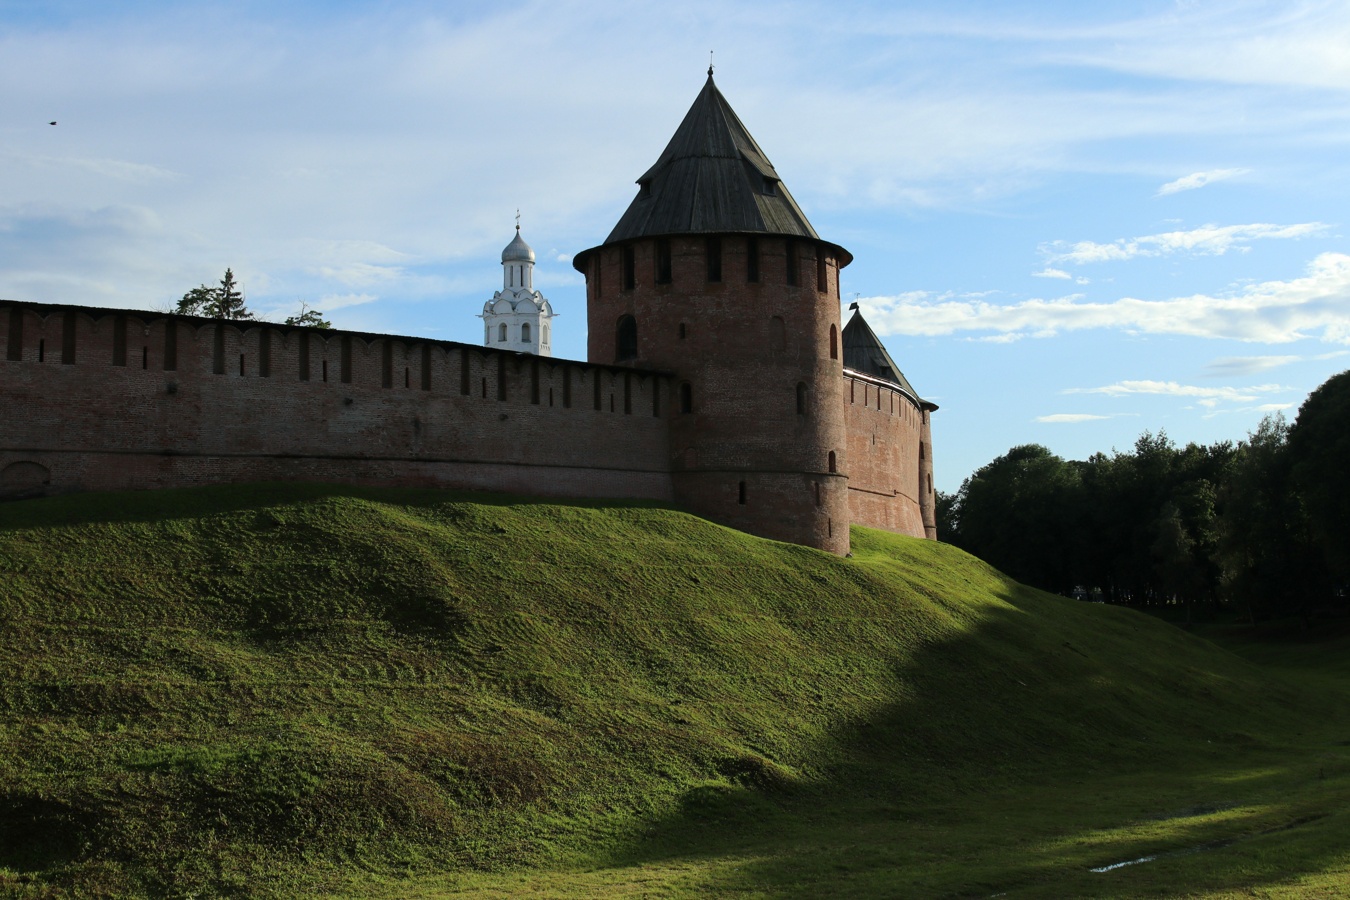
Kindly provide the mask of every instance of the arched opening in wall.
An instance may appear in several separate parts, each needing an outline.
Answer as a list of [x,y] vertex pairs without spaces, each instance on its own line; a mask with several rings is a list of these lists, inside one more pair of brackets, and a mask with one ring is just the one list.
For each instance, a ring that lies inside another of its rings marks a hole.
[[220,375],[225,374],[225,361],[224,357],[225,351],[225,326],[217,324],[214,329],[213,342],[213,374]]
[[246,373],[245,360],[245,354],[240,353],[239,356],[239,375],[243,377]]
[[114,318],[113,331],[112,366],[126,367],[127,349],[127,323],[125,315],[119,315]]
[[747,501],[747,486],[745,481],[740,481],[738,484],[738,505],[746,505]]
[[919,448],[919,457],[920,461],[926,460],[926,448],[924,443],[920,441]]
[[44,493],[51,480],[50,471],[44,466],[38,463],[24,460],[11,463],[0,470],[0,497],[11,499],[35,496]]
[[814,501],[816,507],[820,507],[822,503],[821,486],[819,481],[813,483],[814,491]]
[[499,342],[506,342],[508,338],[508,329],[507,324],[503,323],[499,325],[499,333],[498,338]]
[[522,323],[521,330],[521,342],[528,343],[531,341],[531,328],[529,323]]
[[829,451],[827,459],[828,473],[837,473],[837,457],[835,451]]
[[321,380],[326,383],[328,380],[328,362],[326,359],[321,362]]
[[616,362],[636,359],[638,354],[637,339],[637,325],[634,317],[630,315],[624,315],[619,318],[616,327],[616,345],[615,358]]
[[772,316],[769,322],[769,347],[771,352],[778,353],[784,352],[786,348],[786,333],[785,324],[783,318],[779,316]]
[[9,328],[7,342],[7,361],[21,361],[23,346],[23,312],[19,309],[11,309],[9,317]]
[[685,323],[681,322],[678,326],[678,338],[682,340],[686,339],[687,335],[687,328]]
[[829,335],[829,343],[830,359],[834,360],[838,360],[838,333],[836,325],[831,323]]
[[692,386],[687,382],[682,382],[679,391],[680,412],[684,414],[692,413]]
[[73,312],[66,312],[63,317],[62,338],[62,364],[75,364],[76,354],[76,336],[77,314]]
[[672,282],[672,259],[671,244],[668,239],[656,239],[655,244],[655,281],[659,284],[668,284]]
[[803,416],[806,412],[807,400],[807,388],[805,382],[799,382],[796,387],[796,413]]
[[45,362],[45,339],[40,339],[38,347],[38,362]]
[[636,279],[635,276],[635,250],[631,244],[623,247],[621,252],[622,256],[622,282],[624,290],[631,290],[635,288]]
[[707,281],[712,282],[722,282],[722,241],[720,237],[713,236],[705,238],[705,251],[707,274]]
[[405,388],[410,388],[410,367],[405,367]]

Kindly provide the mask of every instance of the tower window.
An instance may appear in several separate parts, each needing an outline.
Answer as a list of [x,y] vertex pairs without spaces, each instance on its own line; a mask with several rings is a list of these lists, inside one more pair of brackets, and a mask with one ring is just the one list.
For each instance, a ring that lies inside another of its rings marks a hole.
[[76,312],[68,312],[63,316],[62,339],[62,364],[74,364],[76,351],[76,327],[77,323]]
[[658,239],[655,243],[655,255],[656,259],[655,272],[655,282],[661,284],[668,284],[672,282],[672,268],[671,245],[669,239]]
[[799,382],[796,387],[796,411],[798,415],[804,415],[806,412],[807,396],[807,388],[805,382]]
[[707,269],[707,281],[712,282],[720,282],[722,278],[722,242],[721,237],[706,237],[705,250]]
[[746,274],[747,282],[755,283],[760,280],[759,267],[759,248],[757,239],[753,238],[747,238],[746,245]]
[[835,451],[829,451],[827,460],[828,470],[831,473],[837,473],[837,459]]
[[7,350],[7,361],[21,361],[23,345],[23,312],[19,309],[13,307],[10,311]]
[[505,323],[499,324],[499,336],[498,338],[499,342],[506,342],[508,338],[508,327]]
[[616,329],[616,346],[615,361],[622,361],[636,359],[638,355],[637,338],[637,327],[634,317],[630,315],[624,315],[618,321]]
[[687,414],[692,412],[692,390],[691,385],[687,382],[680,384],[680,413]]
[[626,245],[622,248],[623,290],[630,290],[634,289],[636,280],[635,275],[635,253],[632,245]]
[[790,239],[785,242],[786,283],[790,286],[796,286],[799,280],[797,247],[795,242]]
[[738,484],[738,505],[746,505],[747,499],[747,486],[745,481],[740,481]]
[[777,192],[777,182],[773,178],[765,176],[763,180],[763,193],[768,196],[775,196]]
[[836,325],[832,324],[830,325],[829,343],[830,359],[834,360],[838,359],[838,335]]
[[521,336],[521,341],[528,344],[531,340],[531,329],[529,323],[522,323],[521,330],[522,338]]
[[687,331],[686,324],[682,322],[678,326],[678,336],[681,340],[685,339],[687,335]]
[[115,317],[113,325],[113,354],[112,365],[126,367],[127,324],[125,316],[121,315]]

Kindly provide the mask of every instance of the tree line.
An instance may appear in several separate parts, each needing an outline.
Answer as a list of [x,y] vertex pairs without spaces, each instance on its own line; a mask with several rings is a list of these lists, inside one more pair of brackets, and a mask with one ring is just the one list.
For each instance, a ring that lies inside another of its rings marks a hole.
[[1350,370],[1332,377],[1309,396],[1291,425],[1279,413],[1265,418],[1243,441],[1179,447],[1162,432],[1141,434],[1130,451],[1093,454],[1088,460],[1064,460],[1039,444],[1018,445],[973,473],[955,494],[940,493],[937,500],[939,538],[967,550],[1023,582],[1066,595],[1141,606],[1184,605],[1187,617],[1228,607],[1253,621],[1295,615],[1307,622],[1320,613],[1345,614],[1350,608]]

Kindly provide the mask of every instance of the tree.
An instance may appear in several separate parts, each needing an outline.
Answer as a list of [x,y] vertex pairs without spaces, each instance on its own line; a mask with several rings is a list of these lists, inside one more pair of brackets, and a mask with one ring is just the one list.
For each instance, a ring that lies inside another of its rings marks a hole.
[[237,288],[231,268],[227,268],[219,287],[209,287],[204,284],[187,292],[177,304],[176,312],[180,314],[235,320],[254,320],[254,315],[246,308],[242,291]]
[[1080,486],[1078,470],[1040,444],[1018,446],[978,470],[962,483],[954,514],[959,528],[953,542],[1019,580],[1048,590],[1066,593],[1077,583],[1075,570],[1079,532],[1076,519]]
[[300,314],[287,317],[284,324],[290,326],[296,326],[311,327],[323,329],[333,329],[331,322],[323,318],[320,311],[308,307],[307,303],[302,300]]
[[1288,436],[1293,482],[1304,500],[1312,536],[1321,549],[1328,567],[1340,579],[1350,579],[1350,370],[1334,376],[1310,394],[1302,406]]

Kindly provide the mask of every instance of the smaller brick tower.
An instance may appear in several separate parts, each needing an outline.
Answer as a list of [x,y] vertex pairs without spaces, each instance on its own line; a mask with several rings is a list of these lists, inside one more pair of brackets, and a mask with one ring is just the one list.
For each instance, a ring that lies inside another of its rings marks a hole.
[[669,371],[677,376],[676,396],[671,399],[672,478],[677,499],[691,511],[750,533],[847,554],[850,521],[842,379],[838,270],[852,260],[847,250],[819,238],[766,156],[718,90],[709,71],[706,84],[656,163],[638,179],[639,193],[603,244],[577,254],[573,264],[587,279],[590,362]]

